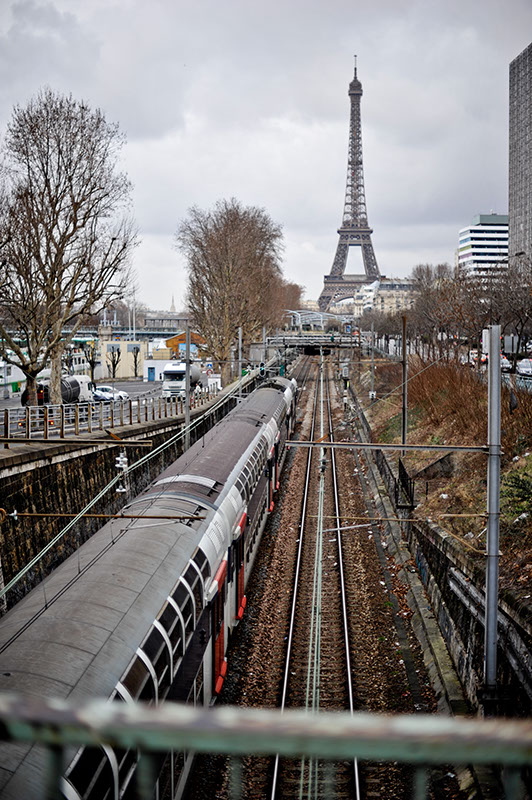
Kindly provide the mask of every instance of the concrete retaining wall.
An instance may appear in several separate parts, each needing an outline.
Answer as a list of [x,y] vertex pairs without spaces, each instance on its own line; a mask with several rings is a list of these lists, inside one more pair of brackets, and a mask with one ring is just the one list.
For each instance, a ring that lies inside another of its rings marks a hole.
[[[17,445],[14,449],[0,451],[0,506],[9,514],[16,512],[77,514],[119,473],[114,463],[122,448],[93,445],[75,447],[58,444],[40,445]],[[65,518],[19,516],[16,520],[9,516],[0,526],[0,563],[4,586],[49,542],[65,527],[69,520]],[[86,518],[66,534],[9,593],[7,604],[9,608],[105,523],[105,519],[90,519]],[[129,475],[126,493],[117,493],[113,486],[89,512],[111,514],[119,512],[128,499],[138,494],[183,452],[182,439],[178,439]],[[132,446],[125,448],[130,466],[179,433],[184,425],[184,417],[180,416],[113,430],[122,440],[151,439],[151,449]],[[219,398],[207,405],[191,411],[191,420],[201,420],[191,435],[191,443],[197,440],[236,404],[235,396]],[[102,439],[106,436],[100,431],[93,434],[84,434],[79,437],[90,443],[91,439]]]

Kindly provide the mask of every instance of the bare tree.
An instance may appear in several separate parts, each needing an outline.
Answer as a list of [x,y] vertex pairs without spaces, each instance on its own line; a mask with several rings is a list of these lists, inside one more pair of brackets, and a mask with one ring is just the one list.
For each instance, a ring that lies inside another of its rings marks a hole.
[[218,201],[212,210],[206,211],[194,207],[189,210],[188,216],[179,226],[176,239],[177,245],[187,257],[189,275],[188,300],[193,324],[205,339],[212,358],[220,365],[224,382],[228,380],[231,349],[238,327],[242,327],[244,340],[251,341],[259,336],[263,325],[269,325],[277,309],[276,292],[284,284],[280,267],[282,247],[282,230],[263,209],[243,206],[235,199]]
[[3,355],[26,373],[30,397],[35,397],[35,377],[48,361],[52,361],[51,402],[61,402],[60,381],[62,352],[87,314],[97,312],[130,289],[129,257],[136,242],[136,233],[127,212],[131,188],[127,177],[117,169],[119,152],[125,140],[116,125],[107,122],[101,111],[93,111],[83,103],[45,88],[25,107],[15,107],[6,135],[3,155],[6,167],[0,201],[0,241],[6,242],[2,251],[0,284],[3,300],[3,312],[0,318],[0,332],[5,343]]
[[99,352],[96,344],[93,340],[92,342],[87,342],[83,344],[83,350],[87,363],[89,364],[91,381],[94,383],[95,379],[95,368],[99,361]]
[[116,376],[117,369],[121,359],[121,351],[119,345],[114,346],[107,352],[106,359],[108,364],[108,368],[110,376],[113,380],[117,377]]
[[134,346],[132,350],[134,373],[134,378],[138,377],[139,366],[140,358],[140,346]]

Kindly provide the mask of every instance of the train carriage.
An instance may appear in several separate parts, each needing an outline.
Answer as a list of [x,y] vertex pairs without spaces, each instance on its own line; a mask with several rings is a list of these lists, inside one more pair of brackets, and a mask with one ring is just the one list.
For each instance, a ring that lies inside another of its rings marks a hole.
[[[155,704],[167,700],[209,705],[222,688],[227,669],[227,645],[230,634],[244,614],[246,603],[245,589],[268,513],[272,510],[287,439],[295,423],[295,382],[278,378],[252,393],[123,509],[136,519],[113,519],[0,620],[0,690],[71,699],[107,698],[120,702],[146,701]],[[83,749],[68,754],[62,794],[69,800],[133,797],[136,752],[114,752],[109,748]],[[44,797],[43,754],[38,747],[4,744],[0,746],[0,798]],[[180,797],[191,761],[183,754],[168,754],[161,779],[172,798]],[[176,516],[182,520],[155,518]]]

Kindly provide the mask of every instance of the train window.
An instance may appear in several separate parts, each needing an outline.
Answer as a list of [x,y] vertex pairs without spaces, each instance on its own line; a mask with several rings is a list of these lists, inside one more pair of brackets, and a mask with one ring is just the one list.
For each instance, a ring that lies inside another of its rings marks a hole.
[[148,672],[148,676],[141,690],[141,692],[138,698],[141,701],[157,703],[158,696],[157,689],[157,679],[153,665],[141,648],[137,649],[137,654],[146,667]]
[[251,477],[253,483],[255,482],[256,466],[256,457],[254,452],[252,452],[248,461],[248,467],[250,471]]
[[137,657],[135,659],[127,673],[121,682],[129,693],[135,700],[139,698],[141,692],[148,678],[148,670],[144,663]]
[[243,478],[239,476],[236,481],[235,485],[238,491],[242,498],[246,498],[245,484]]
[[[242,471],[242,475],[244,476],[246,486],[248,493],[250,488],[252,478],[251,477],[251,467],[249,463],[249,462],[243,467]],[[247,499],[249,499],[249,495],[248,495]]]
[[195,562],[199,568],[204,581],[210,576],[210,568],[208,560],[204,553],[201,550],[197,549],[193,557],[194,564]]
[[72,764],[67,771],[66,777],[82,798],[97,798],[106,797],[105,788],[114,784],[114,778],[112,768],[104,751],[100,748],[83,748],[77,755]]
[[159,622],[155,621],[154,625],[158,628],[160,633],[163,638],[165,645],[164,649],[161,653],[155,667],[159,685],[159,696],[167,691],[171,683],[173,668],[173,656],[171,643],[167,633]]
[[152,628],[147,638],[141,646],[142,650],[148,657],[154,665],[158,659],[162,649],[165,647],[165,643],[161,634],[156,628]]
[[185,632],[186,638],[194,630],[194,615],[193,600],[190,592],[181,579],[180,580],[172,596],[180,608],[185,626]]
[[195,604],[196,618],[199,618],[204,605],[203,588],[203,581],[200,573],[195,563],[191,562],[184,576],[187,583],[193,592]]
[[137,750],[131,750],[125,751],[115,751],[118,759],[118,766],[119,782],[121,789],[129,784],[133,775],[137,762]]
[[121,681],[118,681],[116,688],[116,697],[113,699],[120,700],[130,703],[135,703],[134,699],[125,687]]
[[174,607],[178,620],[178,622],[174,627],[170,633],[170,639],[176,660],[183,655],[184,651],[185,625],[180,610],[172,597],[168,597],[168,604]]
[[169,633],[171,632],[177,623],[177,614],[175,609],[170,603],[166,603],[158,618],[159,621],[163,628]]

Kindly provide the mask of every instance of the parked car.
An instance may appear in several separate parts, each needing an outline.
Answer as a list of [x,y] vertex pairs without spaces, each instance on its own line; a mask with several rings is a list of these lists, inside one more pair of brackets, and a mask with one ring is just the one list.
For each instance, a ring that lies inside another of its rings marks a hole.
[[517,363],[517,374],[524,376],[532,377],[532,359],[523,359]]
[[121,390],[117,390],[113,387],[108,385],[98,385],[93,391],[94,400],[98,402],[117,402],[130,400],[127,392]]

